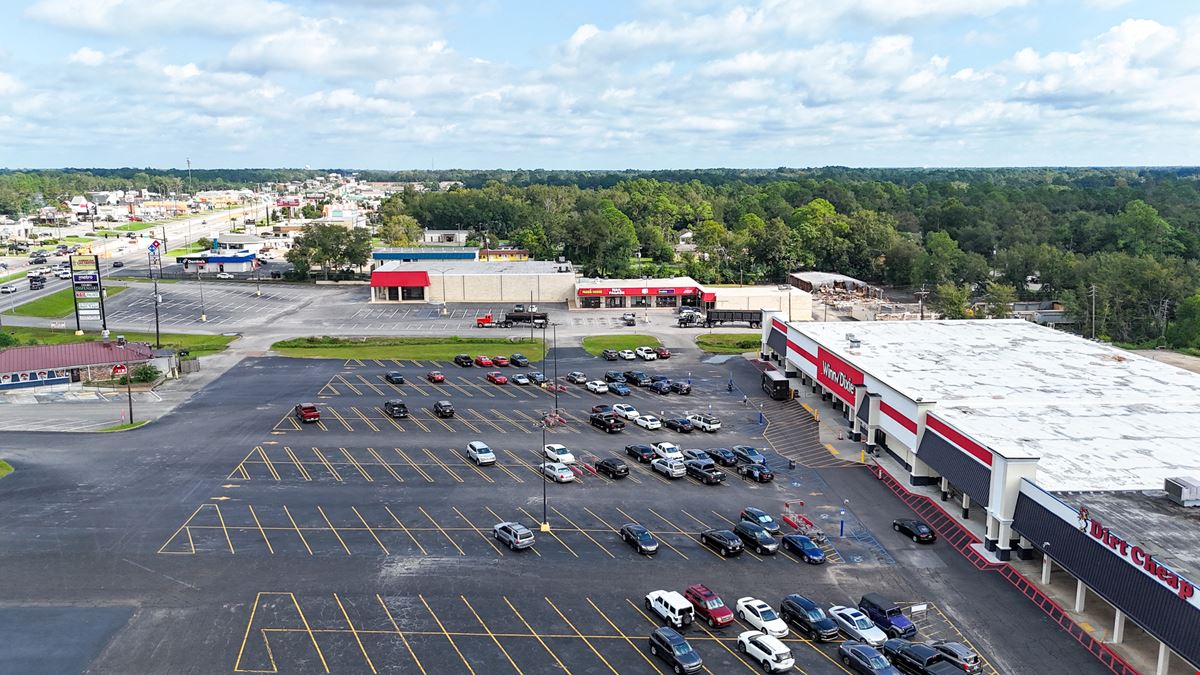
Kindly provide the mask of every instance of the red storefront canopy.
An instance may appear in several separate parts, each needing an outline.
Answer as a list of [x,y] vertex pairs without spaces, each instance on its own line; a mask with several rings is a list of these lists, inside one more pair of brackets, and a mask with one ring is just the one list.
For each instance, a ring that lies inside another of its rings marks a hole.
[[702,295],[702,301],[707,302],[714,302],[716,299],[716,294],[712,292],[704,292]]
[[428,272],[424,271],[374,271],[371,275],[371,287],[430,287]]

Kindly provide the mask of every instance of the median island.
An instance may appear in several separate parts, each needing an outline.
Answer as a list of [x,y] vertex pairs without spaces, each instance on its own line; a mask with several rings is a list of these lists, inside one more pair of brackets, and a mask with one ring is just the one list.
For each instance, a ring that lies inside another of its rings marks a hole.
[[399,359],[441,361],[450,361],[458,354],[469,354],[506,355],[516,352],[523,354],[531,361],[540,361],[545,354],[542,339],[488,337],[484,338],[442,337],[368,337],[348,338],[321,336],[289,339],[274,343],[271,350],[285,356],[308,358],[368,359]]

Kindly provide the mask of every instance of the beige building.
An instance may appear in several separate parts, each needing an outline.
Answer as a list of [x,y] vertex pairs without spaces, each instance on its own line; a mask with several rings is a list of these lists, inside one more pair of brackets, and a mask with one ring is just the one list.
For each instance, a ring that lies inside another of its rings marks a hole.
[[494,262],[440,260],[423,263],[388,262],[374,270],[371,276],[371,302],[443,302],[564,303],[574,292],[576,276],[571,264],[545,261]]
[[781,312],[791,321],[811,321],[813,301],[810,293],[789,285],[769,286],[707,287],[715,296],[714,309],[754,310],[758,309]]

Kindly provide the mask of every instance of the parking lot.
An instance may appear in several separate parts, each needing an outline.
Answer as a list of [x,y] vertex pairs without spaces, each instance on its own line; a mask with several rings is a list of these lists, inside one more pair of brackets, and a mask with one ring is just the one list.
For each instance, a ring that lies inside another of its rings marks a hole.
[[[100,651],[85,656],[95,672],[666,673],[669,668],[649,653],[646,638],[659,622],[641,606],[645,593],[705,582],[731,605],[741,596],[758,596],[774,606],[788,593],[803,593],[822,605],[853,604],[867,591],[886,592],[913,616],[923,639],[955,639],[975,645],[993,673],[1025,671],[1049,660],[1071,672],[1096,672],[1093,661],[1001,580],[982,575],[949,546],[919,546],[889,530],[903,507],[867,470],[821,446],[812,414],[798,404],[741,398],[756,385],[757,372],[743,362],[713,364],[685,355],[632,367],[693,382],[693,395],[595,395],[573,385],[557,399],[565,424],[546,429],[546,441],[565,444],[578,458],[573,482],[544,484],[540,472],[541,414],[554,408],[554,396],[536,387],[486,384],[483,369],[407,361],[320,361],[252,357],[173,414],[135,433],[89,436],[86,456],[57,434],[9,434],[17,472],[4,479],[9,526],[0,530],[12,603],[89,607],[136,599],[144,604]],[[763,449],[776,478],[767,484],[743,480],[727,468],[724,484],[706,485],[690,478],[668,479],[626,456],[630,476],[614,480],[591,471],[600,459],[623,456],[625,444],[669,440],[684,448],[747,444]],[[731,529],[743,508],[754,506],[776,517],[805,515],[826,533],[825,565],[807,564],[790,552],[723,557],[699,540],[708,528]],[[639,429],[608,435],[586,424],[592,404],[628,402],[657,414],[712,410],[723,426],[712,434]],[[759,670],[735,646],[744,624],[716,629],[697,623],[684,631],[712,674]],[[801,673],[842,673],[835,644],[814,644],[793,633],[786,638]],[[536,534],[532,549],[512,552],[493,537],[492,527],[502,521],[520,521]],[[641,556],[619,538],[618,529],[630,521],[644,525],[662,544],[657,556]],[[559,358],[559,374],[581,369],[594,377],[617,365],[576,354]],[[495,465],[475,466],[462,452],[470,440],[485,440],[498,455]],[[321,424],[293,422],[292,405],[311,399],[322,413]],[[393,420],[379,408],[389,397],[406,400],[411,416]],[[427,408],[442,397],[454,401],[455,418],[435,418]],[[452,377],[436,387],[420,378],[434,368]],[[390,369],[405,373],[408,383],[391,386],[382,376]],[[56,534],[52,543],[37,535],[49,526]],[[93,508],[74,508],[82,492]]]
[[[163,301],[159,306],[159,324],[164,327],[181,327],[205,325],[234,325],[250,322],[257,323],[273,315],[296,310],[298,305],[320,293],[309,288],[266,284],[261,288],[261,296],[257,295],[254,284],[182,281],[174,283],[161,283],[158,288]],[[154,306],[153,285],[148,282],[131,283],[123,281],[131,288],[105,304],[108,321],[120,325],[154,325]],[[202,311],[208,320],[200,322]]]

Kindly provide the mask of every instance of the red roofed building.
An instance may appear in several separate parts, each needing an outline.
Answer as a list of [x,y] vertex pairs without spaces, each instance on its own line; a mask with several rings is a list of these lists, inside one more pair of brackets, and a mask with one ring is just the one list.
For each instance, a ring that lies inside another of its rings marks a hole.
[[153,349],[148,343],[127,342],[123,349],[114,341],[105,342],[95,341],[69,344],[14,347],[0,351],[0,390],[12,388],[66,384],[83,380],[104,379],[111,377],[114,366],[127,364],[131,366],[147,362],[154,358]]

